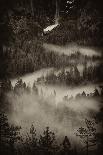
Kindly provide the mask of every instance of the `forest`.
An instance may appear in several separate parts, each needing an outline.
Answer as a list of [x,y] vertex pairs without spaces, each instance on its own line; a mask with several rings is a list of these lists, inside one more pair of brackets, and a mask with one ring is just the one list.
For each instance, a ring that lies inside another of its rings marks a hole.
[[92,66],[94,65],[87,66],[87,63],[84,63],[83,65],[83,69],[84,70],[80,71],[79,70],[76,63],[76,65],[70,65],[70,68],[69,69],[65,69],[64,66],[61,70],[57,70],[57,74],[55,71],[51,71],[50,73],[45,76],[42,76],[37,79],[37,81],[38,83],[43,82],[46,84],[56,84],[61,85],[72,86],[76,86],[85,85],[90,83],[94,84],[92,83],[97,83],[102,82],[102,78],[101,81],[99,75],[103,74],[102,73],[102,71],[98,72],[98,68],[101,66],[97,67],[99,66]]
[[[103,109],[101,106],[101,110],[97,113],[94,116],[90,121],[86,117],[84,121],[85,122],[85,126],[81,126],[74,132],[74,136],[75,136],[79,137],[79,141],[81,141],[85,144],[80,148],[78,148],[76,144],[74,146],[71,142],[68,136],[64,136],[63,140],[58,142],[58,138],[56,136],[55,132],[51,130],[51,128],[47,126],[42,133],[37,134],[37,132],[36,128],[34,124],[31,124],[31,126],[29,130],[25,134],[25,135],[26,136],[22,135],[21,129],[22,130],[21,126],[18,126],[11,123],[8,120],[7,114],[6,114],[1,110],[0,114],[0,148],[1,154],[11,155],[11,154],[15,155],[24,154],[30,155],[28,154],[34,154],[41,155],[45,154],[56,155],[61,154],[63,155],[68,154],[72,155],[91,154],[96,154],[101,153],[102,150],[103,152],[102,132],[98,131],[96,126],[99,124],[102,129],[103,123]],[[38,90],[34,82],[33,87],[33,88],[28,87],[22,80],[23,79],[18,79],[14,87],[12,86],[10,81],[9,80],[2,83],[2,87],[0,89],[1,95],[4,96],[5,100],[1,100],[0,103],[0,110],[1,108],[2,110],[2,104],[4,104],[6,109],[7,107],[9,110],[10,103],[8,103],[6,93],[11,91],[14,95],[21,96],[25,93],[29,93],[28,94],[32,93],[38,96],[39,96],[40,105],[45,106],[46,102],[45,97],[38,94]],[[100,101],[98,102],[102,102],[103,91],[103,87],[101,85],[100,87],[100,91],[97,90],[99,89],[95,89],[93,93],[87,95],[84,91],[80,94],[78,94],[74,97],[70,96],[72,97],[69,98],[66,96],[63,97],[64,107],[62,110],[63,114],[64,112],[64,108],[67,115],[69,112],[66,105],[69,101],[69,104],[73,104],[74,100],[76,103],[78,99],[80,103],[80,100],[85,98],[88,100],[93,99]],[[58,117],[58,116],[61,117],[61,113],[60,109],[57,109],[57,112],[54,114]],[[55,98],[56,93],[55,91],[54,96]],[[89,148],[94,147],[93,150]],[[82,147],[83,147],[84,151],[82,151]],[[4,105],[3,108],[4,110]]]
[[[69,44],[70,43],[75,42],[80,45],[95,46],[101,47],[103,42],[102,37],[103,28],[102,23],[103,25],[102,17],[101,13],[97,6],[92,3],[92,1],[83,6],[80,2],[78,7],[74,9],[75,14],[68,17],[66,14],[64,15],[61,14],[60,25],[50,33],[46,35],[43,35],[43,30],[45,26],[50,24],[53,22],[53,18],[49,14],[54,15],[54,9],[52,9],[52,13],[47,14],[48,10],[45,9],[45,7],[49,10],[50,6],[49,2],[47,3],[48,7],[43,5],[42,1],[38,2],[36,0],[32,1],[25,0],[21,1],[18,0],[14,2],[10,0],[7,6],[6,4],[7,0],[3,1],[1,0],[0,10],[0,14],[1,18],[0,25],[1,26],[0,31],[1,36],[0,43],[0,69],[1,73],[0,75],[2,79],[5,75],[9,77],[14,77],[37,70],[44,67],[52,67],[57,66],[57,62],[60,65],[59,58],[61,61],[62,57],[52,51],[52,49],[50,53],[46,52],[43,47],[43,43],[47,42],[52,43],[59,45]],[[65,8],[60,7],[60,11],[64,10],[65,12]],[[54,2],[50,1],[53,3],[52,7],[54,6]],[[74,16],[77,14],[79,16]],[[76,19],[73,18],[76,17]],[[79,51],[74,51],[77,52]]]
[[[102,154],[103,150],[103,46],[103,18],[102,14],[103,6],[100,0],[57,0],[59,13],[58,23],[57,27],[48,33],[44,34],[44,29],[48,26],[55,24],[56,18],[56,10],[57,8],[55,0],[0,0],[0,154],[3,155],[93,155]],[[44,69],[45,68],[52,71],[44,76],[44,74],[40,74],[31,86],[22,78],[24,77]],[[17,79],[13,86],[12,81],[16,79]],[[53,91],[49,90],[53,87]],[[25,122],[27,123],[27,127],[25,126]],[[91,88],[93,85],[93,92]],[[71,48],[72,46],[77,48]]]

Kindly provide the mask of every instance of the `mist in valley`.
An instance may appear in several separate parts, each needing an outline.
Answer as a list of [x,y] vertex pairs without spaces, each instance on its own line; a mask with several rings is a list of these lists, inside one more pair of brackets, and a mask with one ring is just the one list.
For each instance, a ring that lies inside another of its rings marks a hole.
[[[75,0],[53,0],[44,2],[41,0],[25,0],[21,1],[17,0],[16,2],[10,1],[10,4],[5,7],[5,1],[0,5],[1,9],[1,15],[2,17],[0,23],[1,27],[0,56],[0,146],[1,144],[0,153],[8,155],[68,155],[96,155],[103,151],[103,134],[102,130],[103,126],[103,50],[102,46],[103,44],[102,34],[103,27],[102,14],[99,8],[100,3],[96,2],[82,0],[83,2]],[[101,10],[103,10],[100,5]]]
[[[96,88],[100,94],[100,89],[97,83],[92,83],[86,84],[84,85],[80,84],[77,86],[68,86],[61,83],[62,84],[51,84],[45,83],[45,79],[44,81],[37,82],[39,78],[44,78],[49,75],[53,73],[57,76],[58,76],[62,69],[62,67],[58,68],[52,67],[48,67],[20,77],[26,84],[31,90],[29,93],[25,91],[20,90],[19,95],[14,93],[9,93],[8,95],[8,99],[11,104],[11,112],[9,115],[9,121],[14,124],[16,125],[20,125],[22,128],[21,132],[24,136],[27,132],[28,133],[32,123],[37,131],[37,135],[39,136],[48,125],[56,134],[58,142],[61,142],[65,136],[68,136],[72,144],[84,145],[76,135],[77,129],[82,126],[82,127],[86,127],[85,120],[86,119],[90,120],[94,120],[94,119],[96,115],[100,110],[102,106],[100,102],[94,97],[92,97],[93,93]],[[79,51],[82,55],[86,55],[92,58],[94,56],[100,56],[101,52],[96,51],[96,49],[85,47],[81,47],[75,44],[68,45],[63,47],[51,44],[46,44],[46,42],[43,46],[45,50],[45,52],[49,52],[52,51],[61,55],[64,54],[68,56],[69,56],[74,53]],[[83,76],[83,71],[84,67],[81,59],[81,63],[76,64],[75,60],[71,60],[72,64],[75,64],[80,73],[80,76]],[[92,67],[98,66],[100,60],[96,61],[88,60],[87,65],[87,67],[94,66]],[[64,68],[65,72],[70,72],[71,66],[65,66]],[[30,88],[32,88],[34,83],[37,88],[38,92],[36,93]],[[17,80],[18,79],[13,79],[11,80],[13,87],[15,87]],[[79,94],[80,95],[81,94],[80,98],[75,97]],[[84,92],[86,96],[82,96],[83,91]],[[99,128],[97,124],[96,127],[99,131]]]
[[[48,85],[42,84],[36,84],[36,86],[38,90],[38,94],[36,94],[33,90],[28,93],[24,91],[19,92],[19,96],[18,94],[10,93],[8,95],[9,102],[11,103],[11,113],[9,114],[9,118],[10,122],[16,125],[20,125],[22,128],[21,133],[25,134],[30,131],[29,130],[31,126],[31,124],[33,124],[36,130],[38,135],[43,132],[44,128],[48,126],[56,133],[57,139],[59,141],[63,141],[61,140],[65,137],[63,136],[68,136],[73,144],[78,144],[83,145],[83,143],[80,144],[79,140],[76,136],[77,129],[82,126],[85,127],[85,119],[94,120],[95,115],[99,112],[101,105],[94,97],[94,99],[90,97],[82,97],[79,99],[75,98],[78,93],[82,94],[84,90],[86,94],[94,93],[94,89],[96,88],[100,89],[95,85],[72,88],[69,88],[65,86]],[[23,81],[27,82],[24,77]],[[72,95],[74,97],[71,99]]]
[[67,45],[63,46],[56,45],[54,44],[50,44],[44,43],[43,45],[44,49],[48,52],[53,51],[59,53],[57,54],[62,54],[69,55],[77,53],[75,52],[80,52],[81,54],[89,56],[94,56],[92,55],[97,56],[101,56],[101,50],[97,49],[94,47],[89,47],[81,46],[75,43],[71,43]]

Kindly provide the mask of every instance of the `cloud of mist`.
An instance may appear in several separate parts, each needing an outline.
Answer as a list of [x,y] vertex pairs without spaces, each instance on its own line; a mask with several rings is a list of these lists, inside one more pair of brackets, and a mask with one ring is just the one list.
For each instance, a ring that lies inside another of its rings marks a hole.
[[[48,73],[49,75],[52,70],[53,72],[53,68],[44,68],[38,71],[33,72],[35,73],[30,73],[22,76],[19,78],[23,79],[24,82],[26,82],[26,84],[30,84],[31,88],[33,85],[34,81],[38,80],[36,79],[42,76],[46,76]],[[14,87],[17,81],[17,79],[11,79],[12,85]]]
[[[39,94],[39,96],[34,94],[33,92],[28,94],[29,93],[24,92],[24,93],[18,96],[18,95],[12,93],[8,94],[8,98],[10,103],[11,103],[11,114],[9,114],[9,120],[13,123],[17,125],[21,125],[22,129],[25,134],[30,128],[31,124],[34,124],[38,134],[41,134],[47,125],[48,126],[56,133],[57,138],[62,138],[66,135],[69,137],[72,142],[75,141],[77,142],[77,138],[75,134],[76,129],[80,127],[85,125],[84,120],[85,122],[85,118],[91,119],[93,115],[99,111],[99,106],[100,106],[98,102],[92,99],[90,100],[85,99],[77,100],[70,102],[69,101],[65,103],[59,96],[62,96],[65,88],[63,89],[62,87],[58,89],[55,88],[57,95],[53,97],[53,93],[43,96]],[[74,90],[69,90],[68,92],[72,94],[73,94]],[[78,93],[79,89],[75,91]],[[61,90],[61,93],[57,91]]]
[[70,44],[65,46],[61,46],[57,45],[44,43],[43,46],[44,48],[47,52],[52,51],[56,52],[60,54],[70,55],[76,53],[78,50],[81,54],[91,56],[97,55],[95,56],[101,56],[100,52],[96,51],[98,50],[92,49],[94,48],[80,46],[76,44]]

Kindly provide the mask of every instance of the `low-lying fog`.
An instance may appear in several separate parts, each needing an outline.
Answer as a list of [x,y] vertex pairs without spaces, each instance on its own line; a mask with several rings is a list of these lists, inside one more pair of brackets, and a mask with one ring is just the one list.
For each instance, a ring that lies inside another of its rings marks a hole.
[[44,48],[47,52],[52,51],[56,52],[60,54],[70,55],[73,54],[78,51],[82,54],[85,55],[91,56],[96,55],[101,56],[101,52],[98,50],[94,48],[80,46],[74,43],[66,45],[67,46],[62,46],[51,44],[44,43],[43,46]]
[[[85,118],[92,119],[93,116],[98,112],[100,108],[100,104],[94,99],[91,99],[83,98],[79,100],[68,101],[64,102],[63,97],[68,95],[68,98],[72,96],[76,97],[76,94],[81,93],[84,91],[88,94],[93,93],[94,89],[98,87],[95,85],[84,86],[82,87],[70,88],[62,86],[58,86],[41,84],[37,84],[38,91],[38,95],[36,95],[32,92],[28,94],[28,93],[25,92],[18,96],[19,95],[14,95],[13,93],[9,94],[8,97],[11,103],[12,107],[12,111],[10,115],[9,116],[11,122],[22,126],[22,130],[24,133],[28,131],[32,123],[33,123],[36,129],[37,129],[37,134],[42,133],[46,126],[48,126],[55,132],[57,137],[61,138],[65,136],[66,135],[69,137],[72,142],[75,141],[80,143],[80,140],[78,141],[79,138],[76,137],[75,133],[78,128],[82,126],[85,126]],[[23,77],[21,79],[27,83],[25,84],[30,83],[31,87],[32,87],[34,80],[35,80],[43,74],[43,75],[48,73],[53,68],[49,69],[45,69],[35,73],[27,75]],[[16,80],[11,81],[14,87]]]
[[[21,77],[25,83],[32,87],[35,80],[36,82],[37,80],[37,79],[44,76],[44,77],[50,74],[52,73],[50,72],[54,72],[55,75],[59,75],[57,74],[61,72],[61,69],[57,69],[52,67],[53,68],[44,68],[40,70],[33,73],[30,73],[26,75]],[[83,74],[83,65],[78,64],[77,67],[81,75]],[[12,79],[12,85],[15,86],[17,79]],[[65,67],[65,72],[68,71],[70,71],[70,67],[66,66],[68,67]],[[94,62],[93,64],[92,62],[92,67],[93,66],[97,66],[98,64],[98,62]],[[88,68],[91,64],[90,62],[88,62],[87,66]]]

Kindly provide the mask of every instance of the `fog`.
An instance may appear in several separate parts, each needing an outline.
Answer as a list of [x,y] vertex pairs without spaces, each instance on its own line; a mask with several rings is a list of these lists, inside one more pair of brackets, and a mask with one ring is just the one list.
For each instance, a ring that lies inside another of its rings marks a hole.
[[[51,68],[44,68],[38,71],[33,72],[35,73],[30,73],[20,77],[21,78],[22,78],[25,83],[32,87],[35,80],[35,82],[36,82],[38,78],[42,77],[43,75],[44,77],[50,74],[52,73],[50,72],[54,72],[55,75],[58,75],[61,71],[61,69],[57,69],[53,67]],[[82,77],[83,71],[83,65],[79,64],[78,63],[77,67]],[[13,87],[15,86],[17,79],[11,79],[11,80]],[[68,67],[65,67],[65,72],[68,71],[70,71],[70,67],[66,66]],[[96,62],[92,63],[93,67],[94,66],[97,66],[98,64],[98,62]],[[88,68],[91,64],[90,62],[88,62],[87,66]],[[92,89],[92,86],[91,87]]]
[[[25,83],[26,81],[26,84],[28,84],[32,87],[35,80],[36,82],[37,78],[42,77],[40,76],[45,76],[50,73],[53,69],[54,68],[45,68],[43,69],[42,69],[33,73],[26,74],[25,76],[21,76],[20,78],[22,78]],[[12,85],[15,86],[15,84],[17,80],[18,79],[11,79]]]
[[92,92],[93,94],[94,89],[97,88],[99,89],[97,85],[90,85],[90,84],[87,86],[76,87],[72,88],[72,87],[70,88],[65,86],[61,86],[55,85],[56,86],[52,85],[39,84],[37,85],[38,89],[40,95],[42,89],[42,91],[44,96],[47,97],[53,95],[54,95],[54,91],[56,91],[56,98],[55,98],[57,102],[61,101],[64,96],[68,96],[68,98],[72,96],[74,97],[78,94],[76,93],[82,93],[84,91],[87,93],[85,94],[90,94]]
[[[98,101],[92,98],[87,99],[89,98],[74,99],[71,102],[70,100],[64,101],[64,99],[65,95],[68,99],[72,96],[75,98],[75,97],[79,92],[80,94],[84,91],[88,94],[93,93],[96,87],[99,91],[98,85],[94,84],[95,85],[91,84],[85,86],[71,87],[54,85],[50,85],[42,83],[36,83],[38,77],[45,76],[53,71],[56,74],[60,71],[53,68],[46,68],[27,75],[21,77],[24,83],[25,82],[28,86],[28,84],[32,87],[35,80],[36,86],[38,89],[38,95],[37,95],[33,92],[28,93],[24,91],[25,92],[22,92],[18,95],[13,93],[9,93],[8,96],[8,100],[10,101],[11,105],[11,112],[9,115],[9,119],[11,123],[18,125],[20,125],[22,128],[21,132],[24,134],[29,131],[31,124],[35,124],[34,125],[37,131],[37,135],[42,134],[46,126],[49,126],[51,130],[55,132],[58,141],[60,141],[65,137],[63,136],[67,135],[72,143],[83,145],[82,141],[80,144],[80,140],[79,137],[76,137],[76,133],[78,128],[82,126],[83,127],[85,127],[85,120],[86,118],[92,120],[96,114],[100,109],[101,105]],[[16,84],[17,79],[12,79],[11,81],[14,88],[15,82]],[[82,73],[82,69],[81,66],[78,66],[81,71]],[[70,68],[65,68],[66,71]]]
[[43,48],[44,46],[44,48],[47,52],[52,51],[56,52],[60,54],[70,55],[78,51],[82,54],[85,55],[91,56],[96,55],[101,56],[101,53],[96,50],[96,49],[88,47],[83,47],[76,44],[71,44],[64,46],[59,46],[57,45],[44,43]]
[[[100,106],[98,102],[92,99],[88,100],[87,99],[75,100],[71,102],[70,101],[66,102],[61,98],[61,94],[65,91],[61,88],[60,87],[61,92],[60,94],[55,97],[54,95],[43,96],[39,94],[39,96],[36,96],[33,92],[29,94],[25,93],[21,94],[20,96],[11,94],[7,94],[10,102],[12,106],[12,111],[10,115],[9,113],[9,118],[10,122],[14,124],[19,125],[22,127],[23,134],[24,134],[29,131],[31,124],[34,124],[35,127],[38,135],[42,133],[46,126],[49,126],[51,130],[53,130],[56,134],[57,138],[61,139],[66,135],[70,138],[71,142],[78,142],[77,138],[75,134],[77,129],[82,126],[85,126],[85,120],[86,118],[91,120],[99,110]],[[67,91],[74,94],[74,90],[70,92],[70,91],[71,90]]]
[[[72,96],[76,97],[77,93],[81,93],[84,91],[88,94],[93,93],[94,89],[98,86],[92,85],[73,88],[69,88],[65,86],[57,86],[41,84],[37,84],[38,91],[38,95],[37,95],[33,92],[29,93],[25,92],[21,93],[18,95],[11,93],[8,94],[8,98],[11,104],[11,113],[9,114],[9,118],[10,122],[14,124],[19,125],[22,127],[22,133],[24,134],[29,131],[31,124],[34,124],[35,127],[38,135],[42,133],[46,126],[49,126],[51,130],[55,132],[57,137],[58,140],[59,138],[59,142],[66,134],[68,136],[72,143],[78,143],[82,145],[84,144],[80,143],[80,139],[76,137],[76,133],[78,128],[82,126],[85,126],[85,120],[86,118],[91,120],[100,109],[100,104],[94,99],[80,98],[82,99],[76,100],[78,99],[71,101],[64,101],[63,98],[64,96],[68,96],[68,98]],[[33,82],[34,75],[33,73],[33,77],[32,75],[22,77],[23,81],[27,82],[25,83],[31,82],[31,87]],[[35,73],[35,75],[37,75],[37,73]],[[56,93],[53,92],[55,91]],[[35,77],[36,80],[36,76]]]

